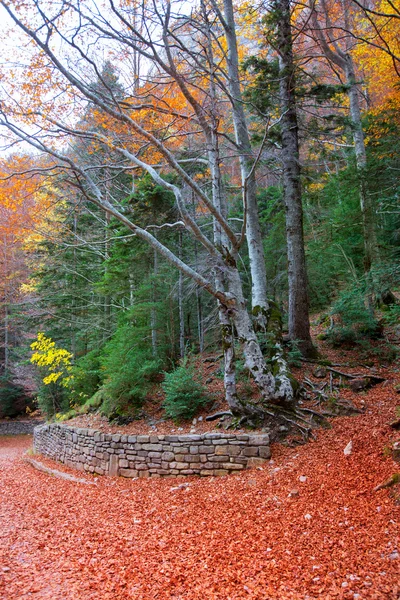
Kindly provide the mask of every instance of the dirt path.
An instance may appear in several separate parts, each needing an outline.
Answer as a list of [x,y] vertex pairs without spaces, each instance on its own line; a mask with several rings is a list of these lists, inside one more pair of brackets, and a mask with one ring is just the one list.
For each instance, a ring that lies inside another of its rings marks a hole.
[[[387,490],[372,492],[373,488],[396,470],[396,465],[384,455],[383,448],[394,434],[387,424],[394,415],[395,397],[392,390],[379,387],[365,397],[370,408],[365,415],[335,420],[333,430],[319,431],[317,441],[296,449],[274,448],[275,461],[263,469],[217,479],[118,480],[99,478],[97,485],[88,486],[58,479],[34,470],[22,461],[22,453],[31,441],[25,437],[0,438],[0,599],[5,600],[45,599],[58,600],[168,600],[273,600],[331,598],[384,600],[400,598],[400,547],[398,523],[399,510]],[[351,438],[354,452],[346,458],[342,451]],[[299,495],[288,496],[295,487]]]

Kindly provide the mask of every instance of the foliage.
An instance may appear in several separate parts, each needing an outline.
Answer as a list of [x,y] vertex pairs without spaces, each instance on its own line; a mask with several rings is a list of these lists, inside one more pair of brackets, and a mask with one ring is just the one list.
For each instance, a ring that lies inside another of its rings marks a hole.
[[103,374],[101,368],[100,354],[99,350],[93,350],[76,361],[76,364],[72,366],[71,373],[71,379],[68,385],[68,389],[71,405],[82,405],[95,394],[102,382]]
[[14,381],[11,373],[6,372],[0,376],[0,418],[9,417],[14,417],[23,412],[27,406],[27,400],[26,393],[23,387]]
[[170,373],[165,373],[165,378],[162,386],[165,393],[165,399],[163,404],[167,417],[177,420],[182,419],[189,419],[193,417],[201,407],[205,405],[210,399],[206,396],[206,391],[196,375],[195,366],[192,364],[183,364]]
[[151,336],[149,302],[134,306],[125,316],[123,321],[103,350],[101,360],[102,377],[104,382],[101,391],[103,398],[101,409],[104,414],[111,418],[115,415],[130,414],[137,412],[144,402],[154,380],[163,367],[163,356],[160,347],[160,354],[155,357],[152,353],[152,348],[148,341]]
[[64,349],[57,347],[55,342],[39,331],[36,341],[31,344],[31,349],[34,350],[30,360],[32,364],[36,364],[45,376],[41,378],[45,385],[59,383],[66,388],[71,380],[71,373],[72,367],[71,360],[73,356],[71,353]]

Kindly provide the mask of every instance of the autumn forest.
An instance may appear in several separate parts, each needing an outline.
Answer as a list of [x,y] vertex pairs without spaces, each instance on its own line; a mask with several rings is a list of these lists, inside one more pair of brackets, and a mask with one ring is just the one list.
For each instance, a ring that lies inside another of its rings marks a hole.
[[[227,409],[241,423],[258,424],[281,415],[304,428],[305,416],[298,404],[298,385],[291,367],[319,359],[318,338],[332,348],[356,348],[365,363],[371,359],[395,360],[399,346],[384,338],[385,327],[396,328],[399,322],[400,250],[400,8],[398,0],[313,0],[309,2],[206,0],[196,2],[129,0],[114,2],[1,0],[2,26],[0,129],[2,150],[0,168],[0,362],[0,416],[14,416],[37,405],[47,418],[63,419],[96,410],[112,421],[137,418],[154,389],[162,390],[166,417],[190,420],[209,399],[196,371],[199,359],[219,360],[219,374]],[[319,326],[317,337],[311,335],[310,322]]]

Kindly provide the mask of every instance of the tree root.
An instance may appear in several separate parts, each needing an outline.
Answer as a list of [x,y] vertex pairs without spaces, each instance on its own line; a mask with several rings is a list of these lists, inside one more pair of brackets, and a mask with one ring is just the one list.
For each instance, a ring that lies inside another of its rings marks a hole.
[[222,412],[218,412],[211,415],[206,416],[205,420],[208,421],[213,421],[223,416],[233,416],[232,412],[230,411],[220,411]]
[[375,492],[380,490],[383,489],[391,487],[396,484],[400,483],[400,473],[394,473],[391,477],[382,483],[375,487],[373,491]]

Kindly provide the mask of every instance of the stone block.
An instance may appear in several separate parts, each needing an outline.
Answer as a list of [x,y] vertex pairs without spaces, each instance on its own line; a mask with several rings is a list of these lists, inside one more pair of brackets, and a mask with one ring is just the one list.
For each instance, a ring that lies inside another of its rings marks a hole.
[[198,454],[199,452],[199,446],[190,446],[190,450],[189,448],[190,454]]
[[242,452],[244,456],[251,457],[253,457],[258,456],[259,448],[257,447],[245,447]]
[[175,458],[175,457],[174,453],[170,452],[163,452],[161,456],[162,460],[165,461],[169,462],[174,460]]
[[197,434],[190,434],[186,435],[182,435],[178,436],[178,441],[181,442],[193,442],[200,441],[202,438],[202,436]]
[[148,453],[149,458],[161,458],[162,454],[161,452],[152,451]]
[[137,436],[135,435],[129,435],[128,438],[128,443],[130,444],[134,444],[137,440]]
[[110,455],[109,459],[108,468],[108,475],[112,477],[114,477],[118,476],[119,468],[119,461],[117,456],[115,455]]
[[241,470],[245,467],[244,466],[243,464],[231,463],[222,463],[222,467],[223,469],[232,470]]
[[119,459],[119,466],[122,468],[128,468],[129,466],[129,461],[125,459]]
[[271,456],[271,451],[269,446],[263,446],[259,448],[259,456],[265,459],[269,459]]
[[229,474],[229,471],[224,469],[215,469],[214,474],[217,476],[224,476]]
[[213,454],[215,450],[213,446],[209,446],[201,445],[203,446],[199,446],[199,453],[202,454]]
[[156,451],[161,452],[163,449],[162,445],[160,444],[143,443],[142,445],[142,449],[144,450],[151,451]]
[[[171,464],[171,467],[178,470],[179,471],[189,468],[189,463],[185,462],[176,462]],[[172,467],[172,464],[173,465],[175,466]]]
[[176,435],[166,435],[165,437],[165,441],[170,442],[178,442],[178,436]]
[[188,455],[184,455],[184,461],[189,462],[198,463],[200,462],[200,458],[199,455],[195,455],[187,454]]
[[138,471],[133,469],[129,469],[123,468],[124,469],[120,469],[119,474],[120,472],[120,476],[128,478],[134,478],[138,477]]
[[137,437],[137,441],[139,444],[144,443],[149,443],[150,439],[150,437],[146,435],[138,435]]
[[241,448],[237,446],[223,445],[225,446],[217,446],[215,449],[215,454],[218,455],[238,456],[241,452]]
[[204,435],[204,439],[210,440],[221,439],[221,434],[219,433],[207,433],[205,434]]
[[140,471],[138,474],[140,478],[146,478],[150,477],[150,474],[148,470],[144,471]]
[[259,435],[249,435],[249,445],[252,446],[269,446],[270,442],[269,435],[267,434],[263,434]]

